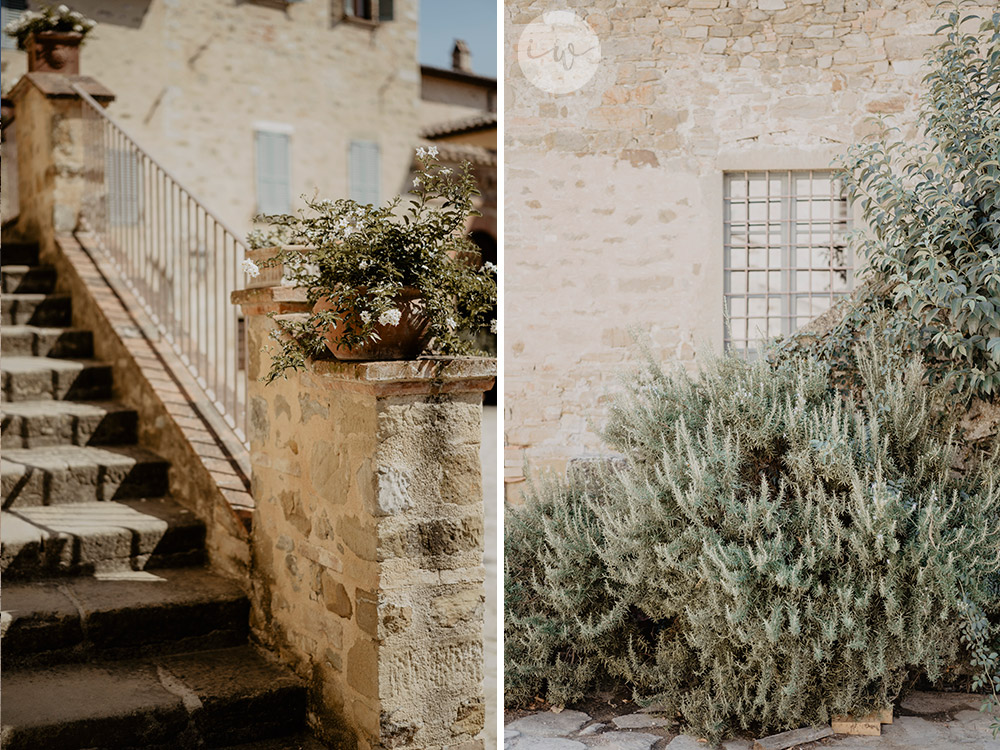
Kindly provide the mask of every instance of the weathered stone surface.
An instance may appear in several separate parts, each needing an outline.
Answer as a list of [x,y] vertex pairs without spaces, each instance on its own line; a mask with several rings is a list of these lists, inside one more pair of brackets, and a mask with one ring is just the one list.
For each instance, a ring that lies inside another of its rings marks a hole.
[[613,723],[620,729],[636,729],[654,727],[667,727],[672,726],[673,722],[665,718],[644,713],[635,713],[613,718]]
[[201,562],[205,535],[204,524],[191,512],[169,499],[157,499],[26,507],[4,512],[2,523],[2,566],[4,576],[12,579],[45,574],[89,573],[157,567],[165,565]]
[[511,742],[510,746],[512,750],[586,750],[586,745],[581,742],[560,737],[554,737],[523,735]]
[[666,747],[670,750],[705,750],[707,744],[698,742],[697,739],[688,735],[679,735],[669,742]]
[[33,357],[3,357],[0,364],[3,386],[3,398],[7,401],[29,401],[43,399],[65,399],[90,400],[110,398],[112,386],[112,371],[109,364],[92,360],[79,360]]
[[654,744],[662,738],[658,735],[638,732],[610,731],[587,737],[585,741],[588,747],[597,750],[650,750]]
[[568,735],[580,729],[583,725],[591,720],[590,716],[583,712],[572,710],[565,710],[558,713],[548,712],[533,714],[517,720],[507,725],[507,729],[518,731],[526,737],[556,737]]

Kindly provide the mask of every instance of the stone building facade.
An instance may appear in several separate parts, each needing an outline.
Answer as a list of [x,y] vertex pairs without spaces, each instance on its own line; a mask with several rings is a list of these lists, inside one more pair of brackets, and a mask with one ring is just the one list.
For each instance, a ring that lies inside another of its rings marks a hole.
[[[71,6],[99,22],[82,49],[81,72],[102,82],[118,96],[109,112],[146,149],[237,231],[245,233],[257,211],[301,207],[300,196],[342,197],[355,194],[384,199],[407,190],[413,151],[419,137],[420,73],[417,54],[419,9],[416,0],[394,0],[390,20],[374,21],[350,15],[354,4],[343,0],[251,0],[246,2],[166,0],[123,3],[106,0],[75,0]],[[26,68],[25,53],[5,48],[2,60],[2,86],[5,94]],[[360,160],[352,178],[351,158]]]
[[[935,42],[934,0],[607,0],[569,4],[600,42],[593,77],[573,92],[550,94],[526,76],[517,58],[526,29],[553,8],[544,0],[516,0],[505,5],[505,455],[507,497],[519,498],[525,465],[563,469],[569,460],[602,451],[594,429],[602,423],[606,398],[636,356],[631,330],[637,330],[659,359],[692,363],[698,350],[721,350],[726,344],[725,301],[735,326],[738,312],[748,317],[757,267],[763,308],[733,339],[791,330],[825,308],[822,300],[797,309],[788,284],[811,283],[830,299],[849,289],[851,260],[840,239],[851,218],[826,170],[850,145],[877,129],[872,116],[889,115],[902,125],[902,137],[914,136],[924,54]],[[814,200],[821,210],[803,216],[810,241],[824,251],[823,281],[808,280],[811,263],[782,256],[779,249],[797,240],[778,236],[782,227],[800,227],[787,213]],[[746,213],[768,207],[757,258]],[[764,197],[757,209],[749,206],[756,191]]]

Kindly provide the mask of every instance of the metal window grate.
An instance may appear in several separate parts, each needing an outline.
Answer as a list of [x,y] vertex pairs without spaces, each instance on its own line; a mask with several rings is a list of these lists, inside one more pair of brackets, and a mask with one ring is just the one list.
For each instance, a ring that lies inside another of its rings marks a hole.
[[724,285],[727,322],[724,341],[726,349],[753,356],[760,341],[788,335],[828,309],[853,289],[853,259],[845,239],[851,225],[842,181],[830,171],[802,171],[727,172],[724,179]]

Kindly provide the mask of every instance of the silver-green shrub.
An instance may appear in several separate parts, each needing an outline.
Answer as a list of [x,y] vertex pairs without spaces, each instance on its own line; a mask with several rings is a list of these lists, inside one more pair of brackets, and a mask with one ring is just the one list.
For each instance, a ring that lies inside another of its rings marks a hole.
[[715,740],[739,728],[776,731],[829,720],[831,714],[864,712],[891,704],[908,680],[922,674],[935,681],[970,661],[961,641],[963,595],[983,612],[997,614],[996,592],[988,585],[1000,572],[1000,491],[997,455],[967,460],[962,471],[943,393],[925,384],[923,363],[894,356],[881,341],[863,343],[857,355],[862,388],[850,399],[832,390],[828,365],[807,357],[775,365],[727,358],[707,362],[696,376],[650,363],[615,402],[605,437],[628,461],[599,481],[577,478],[542,486],[523,511],[508,511],[506,556],[506,688],[509,702],[540,694],[558,703],[572,700],[604,676],[619,679],[702,735]]

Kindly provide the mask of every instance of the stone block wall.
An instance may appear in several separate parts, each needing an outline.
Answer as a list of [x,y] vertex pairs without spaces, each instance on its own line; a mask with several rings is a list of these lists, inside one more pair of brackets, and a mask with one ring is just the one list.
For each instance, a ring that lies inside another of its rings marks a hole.
[[577,91],[556,96],[533,86],[516,61],[518,40],[529,23],[552,8],[545,0],[515,0],[505,4],[505,392],[506,478],[509,498],[518,498],[525,461],[562,470],[570,458],[603,451],[592,427],[602,424],[606,396],[636,359],[631,330],[636,329],[660,359],[692,363],[698,348],[721,350],[723,338],[723,173],[742,170],[825,169],[854,142],[874,131],[873,115],[892,115],[902,123],[902,137],[914,136],[923,54],[935,41],[934,0],[668,0],[659,3],[612,0],[568,4],[593,30],[601,43],[600,63],[592,79]]
[[373,363],[322,362],[265,386],[258,380],[271,363],[266,349],[273,324],[263,313],[294,310],[292,303],[278,304],[270,288],[235,293],[248,319],[250,432],[255,510],[253,533],[253,625],[255,633],[309,681],[314,724],[325,738],[347,748],[478,748],[484,719],[483,674],[483,508],[479,446],[482,391],[491,385],[496,363],[482,359]]

